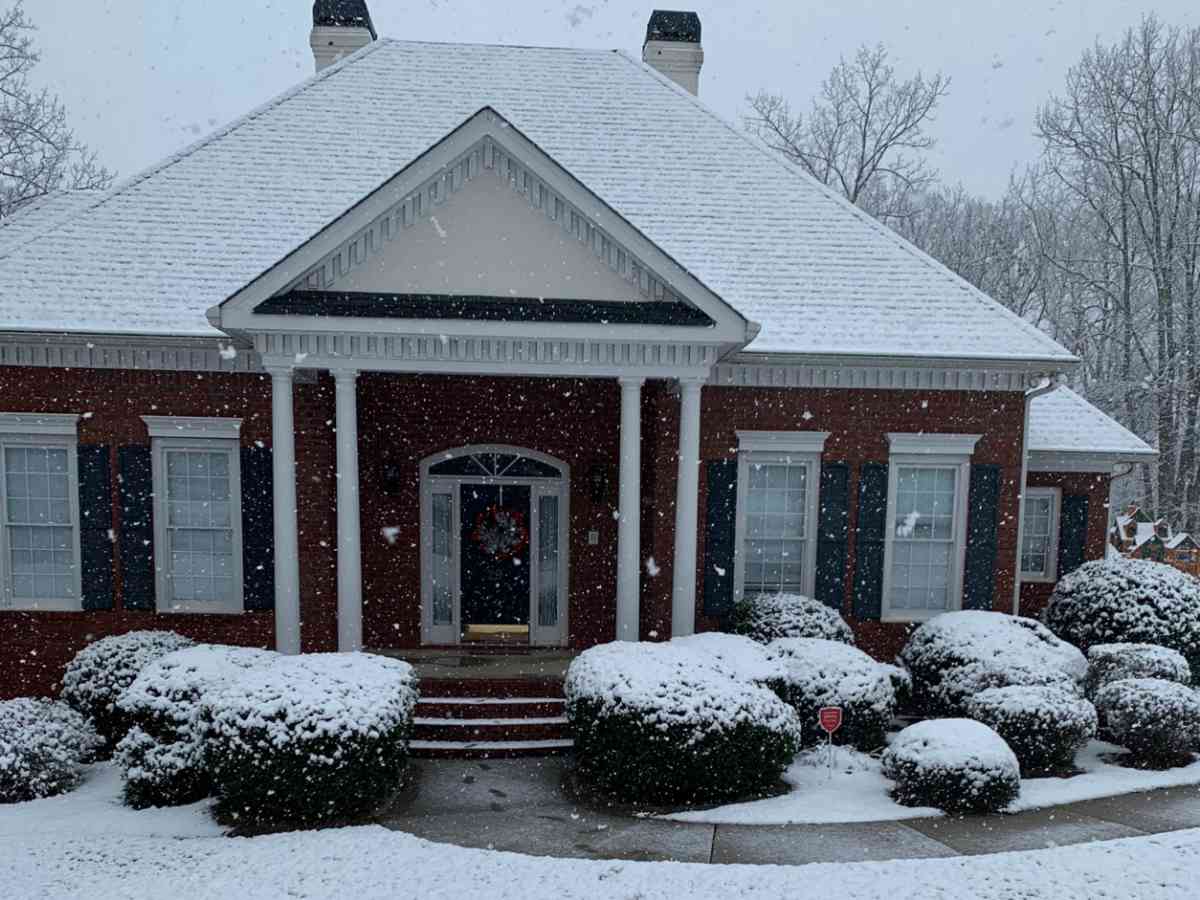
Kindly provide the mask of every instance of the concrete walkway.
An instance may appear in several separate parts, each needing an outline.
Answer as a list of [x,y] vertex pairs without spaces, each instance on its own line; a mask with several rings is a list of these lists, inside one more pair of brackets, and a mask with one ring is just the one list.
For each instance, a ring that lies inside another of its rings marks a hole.
[[940,857],[1035,849],[1142,835],[1200,826],[1200,791],[1195,787],[1166,789],[1072,804],[1006,816],[916,819],[899,822],[779,826],[709,825],[663,821],[598,812],[571,801],[560,792],[565,762],[561,756],[537,759],[420,761],[416,786],[381,816],[381,824],[437,842],[547,856],[599,859],[662,860],[723,863],[788,864]]

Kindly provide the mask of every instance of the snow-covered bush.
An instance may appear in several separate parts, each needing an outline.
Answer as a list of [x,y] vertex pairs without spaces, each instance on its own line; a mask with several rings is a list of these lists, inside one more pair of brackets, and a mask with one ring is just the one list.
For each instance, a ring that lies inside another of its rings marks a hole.
[[98,733],[105,739],[109,752],[124,735],[127,727],[116,706],[118,698],[146,665],[167,654],[192,645],[192,640],[169,631],[135,631],[100,639],[82,649],[67,666],[64,672],[61,695],[74,709],[91,719]]
[[1043,621],[1055,634],[1086,651],[1096,644],[1119,643],[1143,643],[1159,645],[1178,651],[1187,659],[1193,672],[1200,672],[1200,580],[1167,565],[1147,560],[1118,558],[1086,562],[1059,581],[1043,614]]
[[925,720],[906,728],[896,736],[882,758],[882,773],[895,782],[893,797],[901,804],[909,806],[933,806],[949,812],[992,812],[1004,808],[1018,796],[1020,789],[1020,771],[1017,758],[1002,738],[987,725],[968,719]]
[[744,596],[736,605],[733,620],[734,632],[747,636],[761,643],[768,643],[779,638],[798,637],[821,638],[853,645],[855,641],[850,627],[835,610],[813,599],[798,594],[777,593]]
[[18,698],[0,702],[0,803],[18,802],[49,796],[75,788],[81,778],[83,765],[95,758],[103,743],[88,720],[65,704],[55,701],[31,698]]
[[722,669],[737,679],[770,687],[782,678],[781,664],[769,654],[766,646],[745,636],[718,632],[705,632],[682,637],[673,638],[670,643],[707,657],[717,668]]
[[1200,696],[1190,687],[1166,680],[1134,678],[1110,682],[1101,688],[1095,698],[1096,707],[1104,724],[1105,737],[1130,750],[1137,761],[1151,767],[1165,767],[1186,764],[1200,748]]
[[897,712],[902,712],[908,709],[912,703],[913,691],[913,682],[912,677],[908,670],[901,665],[880,663],[880,667],[888,676],[892,685],[895,697],[895,704]]
[[912,675],[915,707],[927,715],[962,716],[966,699],[988,688],[1017,685],[1036,686],[1056,686],[1081,694],[1088,663],[1079,650],[1054,635],[1042,624],[1032,619],[987,611],[956,611],[937,616],[916,628],[899,657]]
[[210,782],[203,758],[203,729],[200,719],[201,702],[207,694],[221,687],[245,669],[266,664],[278,657],[274,652],[245,648],[201,644],[168,654],[146,666],[118,700],[118,709],[130,729],[118,744],[113,758],[123,773],[125,802],[136,808],[182,804],[201,799],[210,793]]
[[864,751],[882,746],[887,726],[895,713],[895,692],[887,670],[861,650],[843,643],[815,638],[780,638],[766,646],[771,659],[777,660],[783,669],[782,680],[773,686],[779,695],[797,712],[803,729],[802,744],[811,745],[827,738],[818,725],[818,710],[825,706],[837,706],[843,709],[843,723],[833,736],[834,743],[853,746]]
[[970,717],[988,726],[1001,736],[1015,754],[1026,777],[1037,774],[1062,772],[1072,769],[1076,752],[1095,735],[1097,726],[1096,710],[1090,702],[1058,687],[1010,686],[986,689],[966,701],[966,711]]
[[737,798],[767,788],[778,780],[799,747],[799,724],[794,711],[768,689],[736,677],[729,666],[680,642],[656,643],[615,642],[588,649],[571,663],[566,680],[567,709],[574,735],[577,770],[583,781],[603,794],[628,802],[675,803]]
[[1192,681],[1191,669],[1186,659],[1177,651],[1151,644],[1125,643],[1092,645],[1087,652],[1089,667],[1087,679],[1087,693],[1090,698],[1107,683],[1128,678],[1156,678],[1190,685]]
[[234,675],[225,686],[204,695],[201,713],[205,727],[204,758],[217,800],[217,813],[228,821],[317,823],[360,813],[386,800],[402,783],[408,760],[408,743],[417,696],[417,681],[412,666],[400,661],[361,653],[282,656]]

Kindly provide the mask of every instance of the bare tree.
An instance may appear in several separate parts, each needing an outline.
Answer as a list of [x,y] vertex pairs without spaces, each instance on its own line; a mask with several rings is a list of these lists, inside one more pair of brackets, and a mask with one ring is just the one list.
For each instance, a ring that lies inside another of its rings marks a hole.
[[14,6],[0,13],[0,219],[8,216],[23,204],[53,191],[63,189],[90,189],[108,187],[113,175],[97,163],[95,155],[79,142],[67,122],[65,109],[59,99],[44,89],[39,91],[30,87],[28,75],[40,58],[30,37],[35,28],[24,13],[20,0]]
[[884,221],[892,221],[912,215],[911,199],[934,182],[937,174],[929,168],[923,154],[936,143],[924,130],[949,87],[949,79],[939,72],[928,79],[920,72],[902,81],[888,61],[888,51],[882,46],[862,46],[851,60],[842,59],[825,81],[807,116],[793,110],[783,95],[764,92],[748,99],[752,110],[744,119],[750,130],[823,183],[839,190],[852,202]]

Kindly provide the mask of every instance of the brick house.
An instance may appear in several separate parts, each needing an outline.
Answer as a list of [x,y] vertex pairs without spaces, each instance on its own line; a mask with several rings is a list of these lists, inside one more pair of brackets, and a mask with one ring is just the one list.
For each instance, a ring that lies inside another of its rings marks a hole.
[[1154,457],[1141,441],[1057,382],[1079,362],[1051,339],[719,119],[695,97],[703,54],[695,15],[654,13],[640,62],[620,52],[417,43],[377,39],[364,3],[317,0],[312,39],[318,74],[239,120],[107,192],[51,195],[0,224],[0,444],[6,512],[0,527],[0,695],[53,691],[64,663],[90,639],[138,628],[170,628],[201,639],[300,651],[442,647],[473,641],[578,649],[613,639],[652,639],[718,627],[742,594],[781,590],[810,594],[843,612],[870,651],[890,656],[914,623],[951,608],[1036,612],[1061,573],[1105,552],[1109,483],[1115,464]]

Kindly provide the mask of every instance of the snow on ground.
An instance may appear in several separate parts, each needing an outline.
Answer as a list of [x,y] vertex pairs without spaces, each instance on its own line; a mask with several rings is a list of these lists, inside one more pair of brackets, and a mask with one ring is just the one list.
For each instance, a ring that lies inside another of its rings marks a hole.
[[222,838],[203,803],[170,810],[133,811],[119,806],[119,782],[112,766],[96,766],[81,789],[59,797],[0,807],[0,894],[24,900],[115,900],[181,896],[196,900],[353,897],[357,900],[417,900],[524,900],[547,897],[565,900],[654,900],[738,898],[803,900],[836,896],[843,900],[940,898],[950,900],[1191,900],[1200,871],[1200,829],[1029,852],[955,858],[783,867],[551,859],[436,844],[374,826],[291,833],[253,838]]
[[7,895],[28,900],[114,900],[180,896],[195,900],[353,897],[357,900],[450,900],[554,898],[558,900],[655,900],[748,898],[802,900],[838,896],[841,900],[943,898],[957,900],[1191,900],[1200,870],[1200,830],[1030,852],[941,859],[784,867],[552,859],[440,845],[374,826],[291,833],[246,839],[94,835],[82,840],[65,825],[59,834],[35,833],[5,837],[0,874]]
[[[847,748],[835,748],[835,770],[830,775],[826,748],[820,747],[801,753],[783,777],[793,790],[781,796],[664,816],[672,820],[717,824],[824,824],[922,818],[943,815],[938,809],[900,806],[889,797],[891,782],[882,775],[879,759]],[[1200,761],[1181,767],[1159,772],[1125,768],[1106,761],[1101,756],[1124,752],[1116,746],[1093,740],[1077,755],[1076,764],[1084,773],[1068,778],[1026,778],[1021,781],[1021,794],[1007,810],[1013,812],[1159,788],[1200,784]]]
[[217,837],[224,832],[208,815],[209,800],[186,806],[136,811],[122,804],[120,774],[116,766],[101,763],[90,767],[81,786],[72,792],[19,804],[0,804],[0,868],[1,872],[11,842],[27,838],[39,840],[56,837],[66,842],[81,839],[135,837]]

